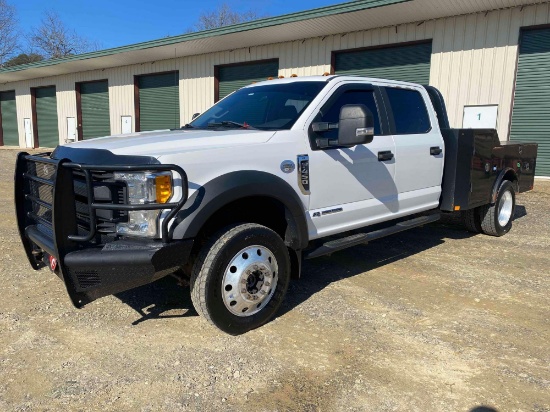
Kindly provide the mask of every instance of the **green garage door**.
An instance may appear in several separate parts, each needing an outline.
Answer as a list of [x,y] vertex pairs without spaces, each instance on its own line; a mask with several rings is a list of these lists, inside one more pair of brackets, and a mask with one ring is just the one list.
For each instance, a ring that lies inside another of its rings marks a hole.
[[432,50],[432,46],[431,42],[418,44],[380,48],[367,50],[336,53],[335,60],[335,73],[339,75],[359,75],[377,78],[411,82],[428,85],[430,78],[430,66]]
[[46,147],[55,148],[59,143],[58,120],[57,114],[56,91],[55,86],[35,89],[36,103],[36,113],[37,123],[36,128],[38,136],[39,147]]
[[81,133],[81,138],[86,139],[103,136],[107,136],[111,134],[110,127],[109,100],[108,81],[93,82],[80,84],[80,99],[82,120]]
[[516,84],[510,139],[515,141],[534,142],[539,143],[536,171],[537,176],[550,176],[550,40],[550,28],[523,31],[520,46]]
[[0,103],[1,123],[3,140],[3,144],[7,146],[19,146],[19,140],[17,122],[15,91],[8,92],[4,92],[0,93]]
[[178,85],[179,74],[176,72],[164,74],[139,76],[138,80],[139,96],[139,106],[140,118],[139,131],[146,131],[176,128],[180,128],[179,90]]
[[251,63],[227,66],[220,66],[218,75],[219,87],[219,93],[218,100],[237,90],[254,82],[258,82],[266,80],[270,77],[277,78],[279,65],[277,61],[268,61],[270,62]]

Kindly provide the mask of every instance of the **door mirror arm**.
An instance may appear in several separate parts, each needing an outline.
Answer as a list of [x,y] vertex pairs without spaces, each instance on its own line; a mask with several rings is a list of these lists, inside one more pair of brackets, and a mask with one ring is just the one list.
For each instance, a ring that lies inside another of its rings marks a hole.
[[343,146],[339,144],[338,139],[321,138],[317,138],[319,139],[316,139],[316,144],[318,148],[322,149],[343,147]]

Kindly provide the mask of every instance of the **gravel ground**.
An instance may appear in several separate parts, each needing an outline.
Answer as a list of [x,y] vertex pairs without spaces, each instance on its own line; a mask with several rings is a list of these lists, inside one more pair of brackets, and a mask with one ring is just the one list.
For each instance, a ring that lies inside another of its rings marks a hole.
[[518,214],[511,233],[502,238],[472,236],[451,220],[417,229],[306,263],[302,279],[292,282],[287,299],[274,322],[240,337],[222,335],[195,314],[188,291],[169,277],[144,287],[98,300],[80,310],[73,308],[59,279],[46,269],[35,272],[29,267],[18,239],[13,210],[12,177],[15,151],[0,150],[0,191],[4,199],[0,206],[0,297],[0,411],[102,410],[107,411],[253,410],[266,411],[469,411],[485,405],[500,411],[550,411],[550,306],[548,301],[550,257],[550,182],[537,181],[534,191],[518,196]]

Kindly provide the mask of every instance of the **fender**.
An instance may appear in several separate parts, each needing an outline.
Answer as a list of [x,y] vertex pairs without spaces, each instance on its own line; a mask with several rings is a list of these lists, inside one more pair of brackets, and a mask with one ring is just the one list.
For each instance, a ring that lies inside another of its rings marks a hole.
[[[499,174],[495,181],[491,194],[490,203],[495,205],[498,193],[498,189],[504,180],[509,180],[516,185],[515,189],[517,193],[519,188],[518,183],[518,177],[514,169],[510,168],[504,168]],[[510,179],[504,179],[507,175],[513,177]]]
[[254,196],[262,196],[278,200],[285,206],[285,218],[288,224],[288,229],[285,238],[285,243],[293,249],[298,250],[305,248],[309,242],[306,218],[303,205],[297,194],[287,182],[276,176],[265,172],[255,171],[236,171],[217,177],[198,189],[188,200],[185,206],[177,215],[171,230],[173,239],[183,239],[196,237],[203,226],[213,214],[229,203],[244,198]]

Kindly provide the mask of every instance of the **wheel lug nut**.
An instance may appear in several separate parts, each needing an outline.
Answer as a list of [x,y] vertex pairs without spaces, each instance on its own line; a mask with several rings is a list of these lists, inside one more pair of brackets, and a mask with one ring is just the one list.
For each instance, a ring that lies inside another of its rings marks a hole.
[[271,283],[266,281],[264,284],[266,286],[271,286]]
[[263,290],[260,290],[260,294],[264,295],[267,293]]
[[242,288],[244,289],[241,289],[242,294],[243,293],[247,293],[247,292],[246,288]]
[[253,266],[254,270],[258,270],[259,266],[258,268],[258,265],[255,265]]

